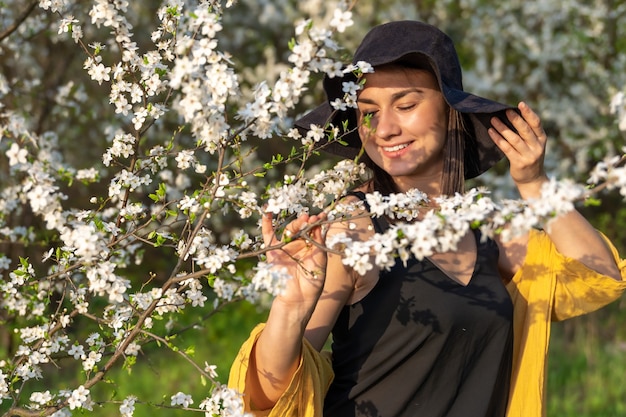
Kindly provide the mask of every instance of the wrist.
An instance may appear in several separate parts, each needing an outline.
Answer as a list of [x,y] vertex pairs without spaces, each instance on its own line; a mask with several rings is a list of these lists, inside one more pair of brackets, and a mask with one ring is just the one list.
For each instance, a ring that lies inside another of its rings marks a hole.
[[266,326],[268,325],[275,328],[282,333],[286,333],[292,336],[297,337],[303,335],[305,329],[312,314],[314,306],[308,307],[303,303],[286,302],[278,296],[273,301],[269,314]]
[[540,198],[542,193],[543,185],[549,181],[548,177],[544,175],[534,180],[520,183],[516,182],[515,184],[522,199],[527,200]]

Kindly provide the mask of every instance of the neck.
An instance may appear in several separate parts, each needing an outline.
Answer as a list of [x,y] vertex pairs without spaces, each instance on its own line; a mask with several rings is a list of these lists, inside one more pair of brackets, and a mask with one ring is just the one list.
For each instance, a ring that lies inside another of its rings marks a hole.
[[393,180],[400,192],[406,192],[411,189],[417,189],[425,193],[430,197],[435,197],[441,195],[441,184],[442,186],[441,171],[427,176],[421,176],[417,178],[413,177],[394,177]]

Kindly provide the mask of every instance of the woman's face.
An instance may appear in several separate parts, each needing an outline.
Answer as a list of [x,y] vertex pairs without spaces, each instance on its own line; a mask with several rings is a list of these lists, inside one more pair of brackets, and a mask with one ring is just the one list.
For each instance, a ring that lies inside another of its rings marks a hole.
[[366,153],[374,163],[390,174],[398,185],[419,182],[420,177],[440,179],[443,167],[444,147],[447,135],[448,108],[434,76],[429,71],[391,66],[377,68],[375,72],[366,75],[366,82],[358,97],[359,134]]

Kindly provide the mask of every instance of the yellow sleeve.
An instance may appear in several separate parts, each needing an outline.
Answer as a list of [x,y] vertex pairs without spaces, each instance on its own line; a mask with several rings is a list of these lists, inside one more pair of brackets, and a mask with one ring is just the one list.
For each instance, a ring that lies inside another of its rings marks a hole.
[[549,238],[545,233],[541,233],[542,244],[550,255],[550,260],[556,279],[556,283],[552,313],[552,320],[559,321],[589,313],[603,307],[619,298],[626,289],[626,261],[621,259],[614,245],[603,234],[606,243],[613,254],[616,263],[621,273],[622,280],[618,281],[610,277],[601,274],[589,268],[579,261],[564,256],[557,251]]
[[512,377],[507,417],[545,416],[546,363],[550,334],[550,321],[564,319],[591,312],[617,299],[626,288],[626,262],[620,259],[613,245],[607,241],[622,275],[622,281],[617,281],[611,278],[597,273],[576,260],[560,255],[546,233],[534,230],[530,233],[525,262],[507,286],[514,306],[514,347]]
[[324,398],[334,376],[328,352],[321,353],[311,346],[305,338],[303,342],[303,350],[300,364],[293,377],[288,387],[271,410],[255,410],[246,394],[246,378],[251,351],[265,325],[260,323],[251,333],[248,339],[242,346],[231,367],[229,377],[228,386],[235,389],[244,394],[244,403],[247,412],[251,412],[257,417],[265,416],[270,417],[322,417]]

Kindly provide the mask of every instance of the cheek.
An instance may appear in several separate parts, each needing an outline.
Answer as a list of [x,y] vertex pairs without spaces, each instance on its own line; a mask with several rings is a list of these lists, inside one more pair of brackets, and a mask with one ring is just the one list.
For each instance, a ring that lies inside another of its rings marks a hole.
[[447,136],[448,125],[450,116],[450,112],[448,106],[444,103],[442,103],[440,109],[433,114],[434,120],[439,121],[435,123],[434,126],[437,130],[444,133],[444,136]]
[[363,124],[360,124],[358,128],[358,134],[363,144],[367,140],[368,140],[373,133],[371,126]]
[[373,141],[364,140],[362,139],[364,153],[368,156],[371,161],[380,166],[382,160],[382,156],[381,156],[378,148]]
[[359,137],[361,141],[362,147],[366,153],[370,156],[370,159],[374,159],[377,152],[377,147],[375,144],[375,140],[373,136],[373,131],[369,128],[361,126],[358,130]]

